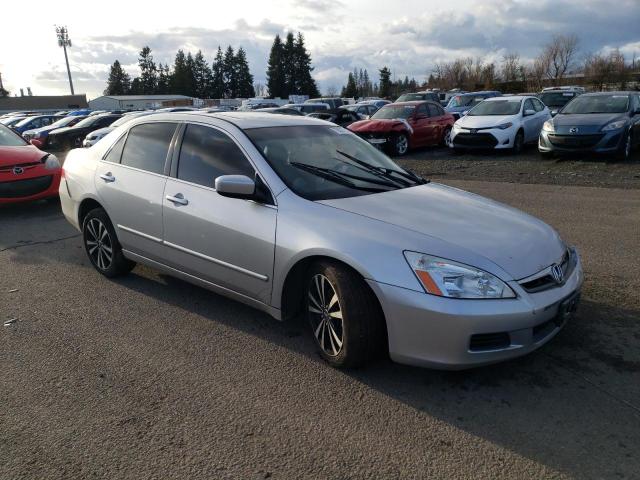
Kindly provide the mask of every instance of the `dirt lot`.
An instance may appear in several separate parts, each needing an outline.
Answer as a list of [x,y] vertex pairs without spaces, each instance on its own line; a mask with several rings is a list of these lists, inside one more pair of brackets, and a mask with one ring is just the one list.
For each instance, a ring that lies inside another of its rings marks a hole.
[[631,162],[613,162],[605,157],[586,156],[552,159],[541,158],[535,147],[529,146],[522,154],[515,156],[508,152],[488,153],[477,152],[460,155],[454,154],[451,150],[442,148],[420,149],[399,160],[399,163],[418,172],[426,178],[441,181],[450,179],[492,181],[518,183],[592,186],[631,189],[640,189],[640,152],[635,152]]
[[517,159],[506,156],[451,156],[445,151],[422,150],[402,161],[425,176],[502,201],[544,219],[579,249],[586,269],[583,301],[576,316],[550,344],[522,359],[471,371],[448,373],[407,367],[382,361],[363,370],[337,371],[322,363],[303,324],[296,322],[279,323],[259,312],[139,265],[129,276],[112,282],[101,277],[88,265],[78,233],[67,224],[55,202],[0,209],[0,319],[18,319],[0,332],[0,479],[60,478],[347,479],[428,478],[512,478],[640,479],[640,232],[640,165],[542,161],[531,151]]

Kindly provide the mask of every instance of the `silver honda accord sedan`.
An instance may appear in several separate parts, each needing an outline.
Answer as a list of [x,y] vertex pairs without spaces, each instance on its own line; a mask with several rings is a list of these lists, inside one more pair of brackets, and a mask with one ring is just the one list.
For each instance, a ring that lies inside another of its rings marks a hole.
[[64,216],[82,232],[85,251],[96,270],[108,278],[126,274],[138,262],[258,308],[280,320],[303,316],[323,358],[334,367],[356,366],[386,352],[396,362],[445,369],[460,369],[493,363],[532,352],[555,336],[576,309],[584,276],[577,251],[563,242],[555,230],[538,219],[507,206],[461,190],[430,182],[399,166],[361,138],[336,125],[312,118],[244,112],[230,113],[164,113],[135,119],[116,129],[91,148],[72,150],[66,159],[60,194]]

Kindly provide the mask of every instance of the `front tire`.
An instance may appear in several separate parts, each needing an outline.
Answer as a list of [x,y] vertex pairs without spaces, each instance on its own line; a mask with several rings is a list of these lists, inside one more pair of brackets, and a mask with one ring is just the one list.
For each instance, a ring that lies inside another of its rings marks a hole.
[[395,135],[392,139],[392,151],[393,155],[398,156],[403,156],[408,152],[409,148],[409,140],[407,134],[402,133]]
[[341,368],[362,366],[384,350],[384,320],[377,300],[362,278],[350,269],[334,262],[322,261],[312,265],[308,273],[305,297],[306,315],[317,346],[323,359],[334,367]]
[[628,161],[631,156],[633,141],[632,136],[631,129],[630,127],[625,137],[625,140],[619,151],[616,156],[618,160],[623,161]]
[[82,230],[84,247],[91,263],[97,271],[108,278],[112,278],[129,273],[136,266],[135,262],[131,261],[124,257],[121,246],[118,241],[114,228],[105,210],[101,208],[97,208],[90,211],[85,217]]
[[524,145],[524,134],[521,130],[519,131],[518,131],[514,139],[514,143],[512,148],[512,152],[513,154],[517,154],[521,153]]

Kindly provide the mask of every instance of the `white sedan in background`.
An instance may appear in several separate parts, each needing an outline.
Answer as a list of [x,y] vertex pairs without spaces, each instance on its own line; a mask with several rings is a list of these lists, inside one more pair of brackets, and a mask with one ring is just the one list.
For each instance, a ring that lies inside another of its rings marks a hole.
[[112,131],[118,127],[135,118],[136,118],[154,113],[153,111],[142,111],[138,112],[128,113],[108,126],[94,131],[89,133],[85,138],[83,142],[83,147],[87,148],[93,146],[100,140]]
[[451,133],[450,146],[457,151],[461,151],[469,149],[511,149],[516,153],[520,152],[524,144],[537,142],[538,137],[544,123],[552,117],[548,108],[537,98],[533,96],[502,96],[487,99],[478,104],[465,115],[455,122]]

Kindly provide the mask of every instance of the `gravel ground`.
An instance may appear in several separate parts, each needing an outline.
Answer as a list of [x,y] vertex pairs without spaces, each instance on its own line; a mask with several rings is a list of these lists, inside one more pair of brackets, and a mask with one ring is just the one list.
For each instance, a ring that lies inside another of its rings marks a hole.
[[[139,265],[128,277],[111,282],[97,274],[86,260],[78,234],[65,222],[55,201],[0,209],[0,319],[17,321],[0,329],[0,479],[170,478],[237,479],[276,478],[378,479],[383,478],[578,478],[640,478],[640,294],[640,192],[624,189],[453,180],[446,174],[444,182],[503,201],[538,216],[556,227],[568,241],[577,245],[583,257],[586,276],[583,301],[576,317],[551,343],[525,358],[477,370],[447,373],[407,367],[382,361],[363,370],[337,371],[320,361],[310,335],[299,322],[279,323],[259,312]],[[425,165],[445,167],[445,160],[414,160]]]
[[400,159],[399,163],[418,172],[423,176],[435,180],[472,180],[535,184],[571,185],[609,187],[625,189],[640,189],[640,151],[635,151],[632,161],[623,163],[607,161],[608,158],[589,156],[549,159],[542,158],[535,147],[530,146],[519,155],[515,156],[508,152],[488,153],[477,152],[459,155],[446,148],[419,149]]

